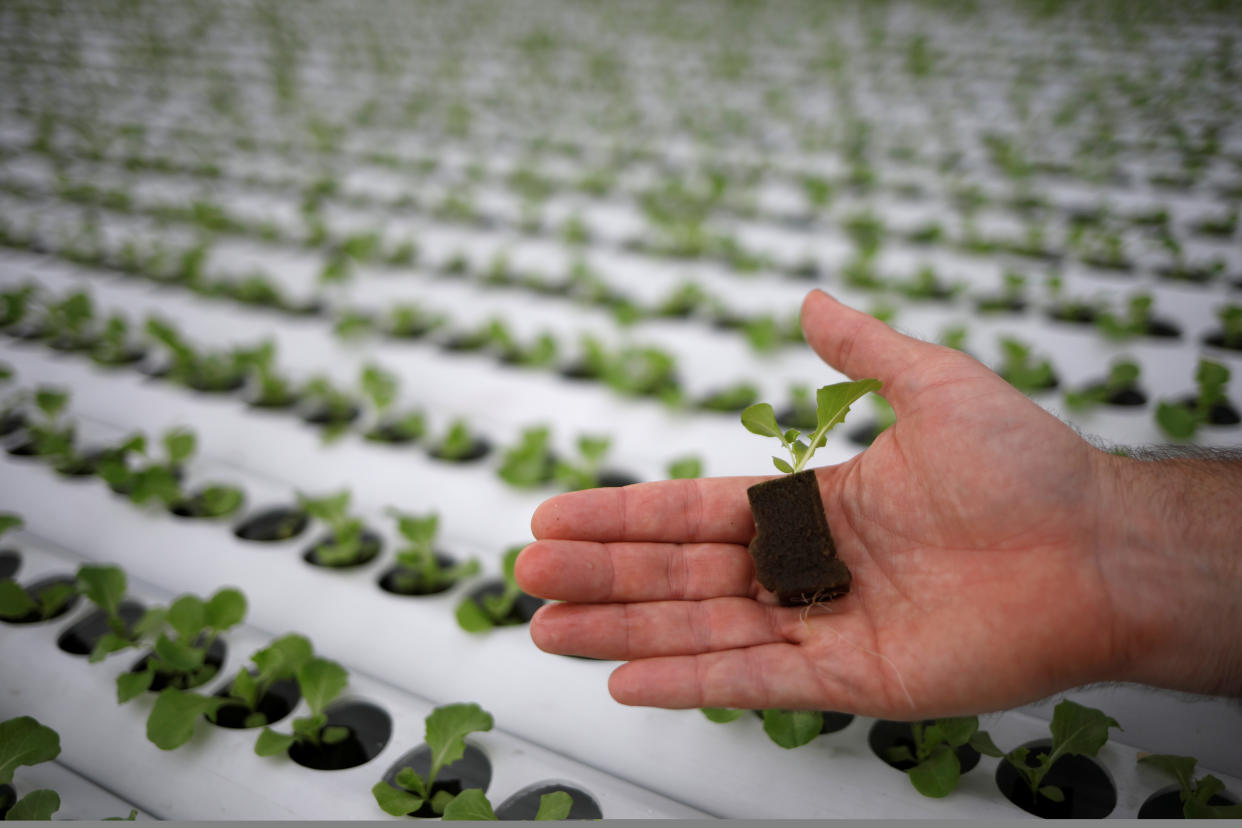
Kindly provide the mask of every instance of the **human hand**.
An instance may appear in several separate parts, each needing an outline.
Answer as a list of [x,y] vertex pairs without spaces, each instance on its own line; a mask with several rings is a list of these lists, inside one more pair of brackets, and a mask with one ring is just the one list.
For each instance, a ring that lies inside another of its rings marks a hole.
[[1111,527],[1099,518],[1112,510],[1111,459],[968,355],[903,335],[815,290],[805,299],[801,318],[807,341],[821,357],[851,378],[877,377],[898,418],[868,449],[839,465],[815,470],[839,555],[853,571],[852,592],[824,607],[780,607],[757,582],[746,545],[755,532],[745,489],[766,477],[676,480],[564,494],[542,503],[532,519],[535,541],[517,559],[516,579],[531,594],[567,602],[543,607],[531,623],[532,639],[546,651],[628,661],[612,674],[609,691],[621,703],[677,708],[698,707],[825,709],[904,719],[976,713],[1012,707],[1088,681],[1115,676],[1126,647],[1097,551],[1112,544]]

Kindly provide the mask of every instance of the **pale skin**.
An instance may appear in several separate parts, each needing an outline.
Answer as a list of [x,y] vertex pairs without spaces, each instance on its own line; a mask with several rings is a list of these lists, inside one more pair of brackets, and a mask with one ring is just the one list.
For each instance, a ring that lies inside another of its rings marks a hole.
[[[516,578],[527,592],[561,602],[543,607],[531,623],[531,638],[546,651],[625,661],[611,676],[608,689],[620,703],[675,708],[701,707],[822,709],[901,719],[980,713],[1013,707],[1086,683],[1119,679],[1208,694],[1242,695],[1242,462],[1223,460],[1139,461],[1102,452],[968,355],[903,335],[815,290],[804,301],[801,321],[809,344],[827,363],[852,378],[878,377],[898,419],[872,446],[843,464],[816,469],[829,526],[854,579],[850,595],[812,609],[780,607],[757,582],[746,546],[754,531],[745,489],[764,477],[678,480],[563,494],[542,504],[531,520],[535,541],[517,559]],[[760,440],[738,426],[738,440]]]

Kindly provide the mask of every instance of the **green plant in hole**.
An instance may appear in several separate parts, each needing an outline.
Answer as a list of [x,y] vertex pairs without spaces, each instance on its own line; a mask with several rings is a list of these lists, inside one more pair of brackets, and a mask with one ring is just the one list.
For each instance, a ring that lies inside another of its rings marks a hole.
[[47,306],[44,318],[46,334],[54,347],[70,350],[91,346],[93,338],[91,329],[95,320],[93,304],[87,291],[74,291],[60,301],[51,303]]
[[1131,296],[1127,301],[1125,314],[1116,314],[1111,310],[1102,311],[1096,318],[1096,326],[1105,337],[1118,341],[1144,335],[1148,332],[1152,319],[1151,311],[1153,300],[1151,294],[1142,293]]
[[567,490],[571,491],[598,487],[603,460],[611,446],[611,438],[604,436],[580,435],[575,442],[578,453],[578,462],[560,459],[555,462],[554,477]]
[[141,505],[156,499],[168,507],[184,498],[180,483],[181,470],[196,450],[197,438],[189,429],[171,429],[162,434],[161,443],[166,458],[162,461],[155,460],[131,469],[128,459],[131,454],[144,454],[146,450],[146,438],[140,434],[127,438],[109,452],[107,457],[100,461],[97,472],[115,492],[127,495],[133,503]]
[[[31,766],[54,760],[60,753],[60,739],[56,731],[40,723],[31,716],[22,716],[0,722],[0,785],[12,784],[15,770],[22,766]],[[18,821],[49,820],[60,807],[60,797],[55,791],[48,789],[38,789],[29,792],[14,802],[0,802],[7,807],[6,820]]]
[[[768,709],[760,711],[763,722],[763,729],[772,742],[785,749],[793,749],[807,744],[821,734],[823,727],[823,716],[821,712],[812,710],[807,711],[801,710]],[[740,709],[707,707],[699,710],[710,721],[720,724],[726,724],[740,719],[748,711]]]
[[657,347],[629,346],[615,353],[608,361],[603,377],[605,383],[619,393],[629,396],[655,396],[670,404],[679,403],[683,395],[677,378],[675,356]]
[[962,288],[961,284],[948,284],[941,279],[933,266],[925,265],[918,269],[913,278],[906,282],[894,282],[894,288],[907,298],[917,300],[933,300],[948,299],[957,294]]
[[947,347],[964,352],[966,340],[969,332],[967,326],[963,325],[951,325],[945,327],[941,332],[939,338],[939,343]]
[[243,382],[247,369],[254,361],[254,349],[236,348],[225,351],[196,351],[171,324],[151,316],[146,323],[146,331],[149,336],[168,350],[170,362],[167,378],[171,381],[203,392],[222,392],[231,390]]
[[1219,404],[1227,402],[1225,393],[1231,374],[1229,368],[1224,364],[1200,358],[1196,371],[1197,395],[1190,400],[1179,402],[1161,400],[1157,405],[1155,413],[1156,422],[1165,434],[1175,439],[1190,439],[1194,437],[1199,427],[1210,422],[1211,412]]
[[552,479],[555,473],[555,459],[550,448],[550,429],[545,426],[534,426],[523,430],[518,443],[505,451],[497,472],[501,479],[510,485],[519,488],[532,488],[546,483]]
[[254,358],[250,364],[251,374],[257,387],[252,400],[254,405],[270,408],[279,408],[291,405],[298,399],[298,395],[287,378],[279,372],[275,364],[276,347],[275,342],[269,339],[262,342],[254,351]]
[[1036,800],[1041,797],[1054,802],[1064,802],[1064,793],[1058,786],[1041,784],[1057,760],[1065,756],[1077,755],[1094,757],[1107,741],[1109,728],[1121,729],[1119,724],[1100,710],[1084,706],[1069,700],[1063,700],[1055,706],[1051,723],[1051,745],[1046,749],[1035,749],[1033,757],[1036,761],[1033,766],[1027,763],[1033,752],[1025,747],[1018,747],[1006,754],[1000,751],[986,732],[978,731],[970,741],[971,746],[984,755],[1002,758],[1015,769]]
[[158,633],[152,654],[141,671],[120,673],[116,681],[118,703],[122,704],[150,689],[158,673],[169,687],[182,690],[201,685],[215,675],[217,668],[206,661],[210,649],[220,634],[240,623],[246,615],[247,601],[238,589],[226,587],[219,590],[206,600],[188,594],[177,597],[163,613],[164,627]]
[[[465,820],[474,821],[498,819],[483,790],[475,788],[464,791],[452,799],[444,808],[443,820]],[[539,805],[534,819],[538,821],[561,820],[567,819],[572,808],[574,798],[567,792],[558,790],[541,795]]]
[[478,600],[468,597],[461,601],[456,610],[456,618],[460,627],[467,632],[476,633],[486,632],[498,626],[516,625],[524,622],[512,614],[518,600],[525,594],[517,584],[514,571],[517,558],[524,547],[523,545],[516,545],[508,548],[502,557],[501,568],[503,587],[500,594],[482,594]]
[[990,313],[1020,310],[1025,304],[1025,294],[1027,279],[1025,275],[1012,271],[1006,271],[1002,276],[1002,288],[1000,294],[981,297],[976,300],[976,309],[982,313]]
[[426,429],[425,418],[421,412],[409,412],[395,416],[390,413],[398,395],[398,381],[397,376],[374,363],[367,363],[363,368],[360,380],[361,389],[373,413],[373,426],[366,434],[368,440],[416,440],[424,434]]
[[689,317],[705,305],[710,298],[704,289],[696,282],[684,281],[677,286],[657,304],[655,311],[656,315],[664,317],[681,318]]
[[304,384],[300,393],[306,407],[307,413],[321,429],[321,439],[325,444],[337,440],[347,432],[350,424],[357,415],[357,407],[354,397],[348,392],[337,387],[328,376],[320,374],[313,377]]
[[703,462],[698,456],[688,455],[670,460],[666,468],[666,474],[669,479],[695,479],[703,476]]
[[118,365],[133,361],[143,353],[139,346],[131,337],[129,325],[125,317],[118,314],[109,315],[99,333],[98,339],[90,353],[91,359],[99,365],[108,366]]
[[444,768],[463,757],[466,749],[465,737],[471,733],[490,731],[494,725],[493,717],[475,703],[460,703],[436,707],[425,719],[425,741],[430,751],[430,765],[425,777],[409,766],[399,770],[395,778],[396,786],[382,780],[373,786],[372,793],[377,803],[385,812],[394,816],[402,816],[417,812],[427,804],[436,815],[443,815],[455,796],[451,792],[435,789],[436,778]]
[[1242,349],[1242,305],[1232,304],[1225,304],[1217,308],[1217,315],[1221,322],[1222,329],[1221,336],[1221,344],[1228,348],[1237,349]]
[[977,716],[967,716],[910,722],[914,749],[902,744],[886,749],[885,757],[889,762],[913,763],[907,772],[911,784],[925,797],[942,798],[956,789],[961,775],[961,765],[955,749],[967,745],[975,746],[976,741],[986,749],[992,744],[989,736],[978,730],[979,722]]
[[742,331],[751,349],[759,354],[771,354],[780,349],[784,343],[784,333],[780,324],[775,317],[769,314],[762,314],[746,318],[742,325]]
[[133,625],[127,624],[120,610],[127,588],[127,577],[119,567],[108,565],[82,565],[76,575],[76,589],[103,613],[109,630],[97,640],[88,658],[91,663],[102,661],[107,655],[127,648],[139,646],[145,637],[159,630],[164,622],[164,610],[158,607],[147,609],[139,620]]
[[333,332],[335,336],[344,341],[353,342],[363,339],[372,335],[377,330],[377,323],[373,315],[368,311],[349,308],[344,308],[338,312],[333,325]]
[[0,292],[0,328],[5,329],[13,328],[26,319],[30,306],[37,292],[37,286],[29,283]]
[[1002,364],[998,373],[1013,386],[1024,393],[1032,393],[1055,387],[1057,380],[1050,361],[1046,359],[1036,359],[1028,345],[1017,338],[1005,336],[999,340],[1002,351]]
[[[0,579],[0,618],[7,620],[21,619],[33,615],[40,621],[52,618],[77,594],[77,589],[73,584],[55,581],[42,588],[35,594],[31,594],[13,578]],[[19,528],[22,524],[21,518],[11,514],[0,514],[0,535],[14,528]]]
[[479,572],[479,563],[473,559],[445,567],[435,552],[434,543],[439,527],[439,515],[433,512],[425,515],[417,515],[390,508],[385,511],[396,520],[398,531],[404,542],[395,555],[398,568],[392,577],[398,591],[412,594],[435,593]]
[[471,430],[467,421],[463,418],[459,418],[452,421],[447,431],[437,444],[434,450],[435,455],[440,458],[451,461],[460,461],[470,456],[475,450],[478,443],[478,439]]
[[806,440],[802,440],[802,432],[793,428],[784,430],[778,425],[772,406],[767,403],[758,403],[747,408],[741,414],[741,422],[747,430],[759,435],[778,439],[789,454],[789,461],[773,456],[774,466],[783,473],[791,474],[802,471],[816,450],[825,444],[827,431],[843,421],[852,404],[869,392],[878,392],[882,384],[874,378],[838,383],[819,388],[816,393],[817,426]]
[[278,732],[265,726],[255,742],[255,753],[261,756],[270,756],[286,752],[295,744],[320,747],[342,743],[352,735],[349,727],[329,725],[326,709],[344,690],[348,683],[348,674],[345,668],[335,662],[312,655],[297,668],[296,675],[300,691],[311,711],[311,716],[293,719],[291,735]]
[[1242,804],[1224,805],[1210,805],[1213,797],[1224,791],[1224,783],[1210,773],[1200,778],[1195,778],[1196,759],[1192,757],[1166,754],[1148,754],[1137,757],[1140,764],[1155,768],[1173,777],[1178,783],[1180,800],[1182,804],[1182,816],[1187,819],[1242,819]]
[[416,304],[407,302],[393,305],[388,309],[383,326],[390,336],[401,338],[415,338],[423,336],[443,326],[446,321],[445,315],[432,312]]
[[320,564],[330,567],[347,566],[358,562],[364,553],[365,544],[363,520],[348,513],[351,494],[348,489],[320,498],[311,498],[297,491],[296,495],[298,504],[309,516],[323,522],[329,529],[328,535],[315,546],[316,559]]
[[1076,411],[1086,411],[1096,406],[1105,404],[1118,393],[1136,387],[1140,376],[1139,364],[1129,359],[1122,359],[1115,362],[1110,366],[1108,375],[1103,383],[1092,385],[1077,391],[1067,391],[1064,397],[1064,402],[1069,409]]
[[754,384],[747,382],[740,382],[707,395],[698,402],[699,407],[705,410],[730,413],[741,410],[754,403],[759,395],[759,390]]
[[63,415],[68,404],[69,394],[66,390],[45,386],[41,386],[36,389],[34,396],[35,407],[39,415],[39,419],[26,425],[26,431],[35,454],[58,464],[72,460],[75,437],[75,430],[73,424],[67,422]]
[[220,709],[227,705],[240,705],[249,711],[244,721],[244,727],[256,727],[268,724],[267,717],[260,709],[262,700],[275,682],[296,679],[298,670],[314,655],[309,639],[296,634],[288,634],[252,654],[253,668],[241,667],[229,687],[227,697],[211,696],[172,687],[164,689],[157,698],[147,720],[147,739],[163,750],[174,750],[192,739],[195,724],[203,715],[214,721]]

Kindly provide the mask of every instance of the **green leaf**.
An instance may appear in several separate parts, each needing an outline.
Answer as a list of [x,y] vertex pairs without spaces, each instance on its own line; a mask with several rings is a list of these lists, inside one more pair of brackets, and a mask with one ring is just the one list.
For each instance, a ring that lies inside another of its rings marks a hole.
[[483,791],[475,788],[464,791],[455,797],[444,809],[443,816],[444,820],[498,820]]
[[182,595],[175,599],[168,607],[166,619],[182,640],[191,641],[202,631],[205,625],[206,608],[203,601],[195,595]]
[[261,694],[259,684],[253,675],[245,668],[240,668],[229,688],[230,697],[241,702],[248,708],[252,710],[256,707]]
[[424,798],[395,787],[384,781],[380,781],[373,786],[371,790],[373,796],[380,808],[390,815],[399,817],[416,812],[421,808],[424,802]]
[[229,629],[243,621],[247,611],[247,601],[243,593],[235,588],[227,587],[219,590],[209,599],[205,606],[205,626],[218,632]]
[[38,604],[19,583],[11,579],[0,581],[0,618],[9,619],[15,619],[20,618],[38,609]]
[[1056,705],[1050,727],[1052,738],[1052,750],[1050,757],[1053,762],[1062,755],[1082,755],[1094,757],[1107,741],[1109,728],[1121,728],[1116,721],[1099,710],[1078,704],[1067,699]]
[[821,713],[817,711],[795,711],[776,709],[763,710],[763,728],[773,742],[786,749],[792,749],[807,744],[820,734],[823,722]]
[[256,739],[255,753],[260,756],[271,756],[286,752],[295,742],[294,736],[277,732],[266,726]]
[[351,731],[349,727],[345,726],[325,726],[320,733],[320,738],[324,744],[329,745],[337,744],[343,742],[350,737]]
[[535,817],[536,821],[553,820],[562,820],[567,819],[572,808],[573,798],[568,792],[559,790],[543,794],[540,799],[540,803]]
[[41,724],[31,716],[23,716],[0,722],[0,784],[11,784],[15,769],[20,766],[30,766],[55,759],[60,753],[60,742],[58,734],[52,729]]
[[966,716],[937,719],[935,724],[942,735],[945,742],[951,747],[957,747],[967,744],[978,729],[978,716]]
[[200,501],[203,514],[207,517],[221,517],[229,515],[238,510],[244,501],[244,493],[236,486],[216,484],[205,487],[197,496]]
[[758,403],[748,407],[741,412],[741,422],[748,431],[761,436],[775,437],[784,441],[784,435],[776,420],[773,407],[767,403]]
[[185,429],[175,429],[167,432],[163,435],[162,440],[170,465],[177,466],[193,455],[196,449],[196,437],[194,433]]
[[909,762],[913,763],[917,761],[915,756],[909,746],[903,745],[891,746],[884,751],[884,758],[890,762],[894,763]]
[[667,474],[670,479],[693,479],[701,477],[703,473],[703,463],[697,456],[688,456],[670,461],[667,468]]
[[1152,754],[1138,757],[1139,764],[1150,766],[1169,774],[1176,780],[1183,794],[1183,801],[1189,796],[1193,788],[1193,778],[1197,761],[1194,757],[1162,754]]
[[1184,404],[1160,401],[1157,406],[1155,414],[1156,422],[1166,435],[1175,439],[1189,439],[1193,437],[1197,430],[1200,420],[1199,415]]
[[88,659],[88,663],[98,663],[111,653],[123,650],[135,645],[135,642],[113,633],[106,633],[98,639]]
[[794,474],[794,468],[786,461],[778,457],[773,457],[772,459],[775,466],[781,472],[788,474]]
[[154,647],[155,654],[162,663],[160,667],[166,667],[173,671],[180,673],[189,673],[203,665],[207,650],[181,640],[171,638],[162,634],[157,640]]
[[948,795],[957,787],[960,777],[960,763],[952,748],[942,747],[933,752],[929,757],[908,771],[908,775],[913,786],[924,796],[935,798],[941,798]]
[[810,442],[813,446],[817,439],[837,424],[843,421],[848,413],[852,404],[869,392],[879,392],[882,383],[876,379],[862,379],[862,380],[842,382],[822,387],[816,391],[817,427],[815,434]]
[[282,679],[295,678],[299,669],[313,656],[313,649],[309,640],[298,634],[289,634],[271,642],[268,646],[254,653],[251,657],[259,672],[260,680],[268,683]]
[[36,390],[35,401],[38,408],[50,421],[62,412],[68,401],[68,392],[52,388],[42,387]]
[[470,598],[465,598],[457,606],[455,615],[458,624],[464,631],[472,633],[482,633],[491,630],[495,626],[491,618],[476,601]]
[[23,519],[18,515],[10,513],[0,513],[0,536],[11,530],[21,528],[24,524]]
[[721,724],[735,721],[744,715],[745,711],[740,709],[736,709],[709,707],[699,709],[703,715],[710,721]]
[[994,743],[989,733],[985,731],[976,731],[970,738],[968,744],[978,752],[984,755],[999,758],[1005,755]]
[[63,582],[55,582],[44,588],[40,589],[37,595],[39,612],[42,618],[46,619],[52,617],[77,594],[76,586]]
[[103,821],[128,821],[132,822],[135,821],[138,813],[137,809],[131,809],[129,813],[126,817],[108,817],[103,819]]
[[13,805],[5,817],[6,821],[48,821],[60,807],[60,797],[54,790],[41,789],[30,792]]
[[1038,789],[1038,793],[1053,802],[1060,803],[1064,801],[1064,794],[1060,788],[1056,786],[1048,785],[1050,786],[1043,786]]
[[155,670],[149,667],[139,672],[125,672],[116,677],[116,687],[117,703],[122,704],[147,691],[154,680]]
[[395,776],[396,784],[408,791],[416,794],[425,799],[428,798],[429,791],[426,783],[422,776],[416,772],[413,768],[407,766],[400,769]]
[[343,667],[335,662],[320,657],[312,657],[299,668],[297,676],[302,694],[313,713],[318,715],[344,690],[348,682],[348,673]]
[[79,590],[92,602],[110,616],[115,616],[126,591],[127,583],[125,573],[117,566],[84,565],[79,568],[76,578]]
[[164,751],[176,749],[191,739],[196,722],[204,715],[214,715],[220,707],[227,703],[226,699],[170,688],[161,691],[148,717],[146,731],[148,740]]
[[167,616],[167,609],[154,607],[146,610],[137,622],[133,626],[132,630],[135,637],[148,637],[158,634],[164,627]]
[[461,703],[436,707],[426,719],[425,740],[431,751],[431,764],[428,782],[432,784],[442,768],[462,757],[465,747],[464,737],[471,732],[490,731],[494,725],[492,716],[475,703]]

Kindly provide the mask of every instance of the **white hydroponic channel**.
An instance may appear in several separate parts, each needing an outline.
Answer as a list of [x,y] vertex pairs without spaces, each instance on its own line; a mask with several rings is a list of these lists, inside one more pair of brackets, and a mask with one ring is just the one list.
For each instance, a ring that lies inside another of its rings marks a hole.
[[[1101,443],[1120,446],[1171,443],[1154,416],[1159,402],[1193,395],[1200,359],[1228,367],[1227,397],[1242,405],[1242,344],[1220,338],[1242,311],[1242,251],[1237,224],[1242,190],[1242,23],[1210,6],[871,3],[278,2],[3,4],[0,22],[0,292],[34,286],[27,324],[79,291],[90,296],[94,326],[115,315],[158,361],[142,322],[159,316],[205,350],[274,344],[276,369],[298,383],[320,375],[356,395],[362,367],[377,364],[398,380],[397,409],[424,412],[428,437],[404,447],[366,441],[356,428],[330,444],[296,415],[248,408],[243,393],[205,394],[12,335],[0,335],[6,406],[40,385],[67,389],[80,444],[100,447],[131,433],[193,428],[200,444],[186,482],[227,481],[245,490],[245,513],[349,488],[356,512],[386,540],[381,559],[347,573],[308,567],[300,555],[318,528],[276,545],[237,540],[230,521],[188,521],[130,504],[97,479],[66,479],[36,460],[0,454],[0,509],[26,521],[4,544],[22,553],[21,583],[96,561],[122,565],[134,595],[151,604],[237,585],[250,599],[246,629],[229,635],[224,680],[271,636],[298,630],[351,671],[349,696],[381,705],[393,719],[392,739],[375,759],[350,771],[322,772],[252,754],[253,733],[200,726],[190,745],[166,754],[144,739],[150,698],[117,707],[112,683],[130,656],[91,666],[56,649],[55,640],[86,608],[47,623],[3,628],[0,719],[30,714],[59,731],[64,749],[56,764],[19,770],[17,791],[56,786],[71,817],[122,815],[130,804],[151,818],[383,818],[369,788],[422,739],[422,718],[435,705],[474,700],[495,715],[497,730],[471,738],[493,763],[492,802],[546,779],[587,790],[607,817],[1022,816],[994,785],[995,760],[985,758],[946,800],[928,801],[869,750],[867,718],[789,752],[768,741],[755,717],[715,726],[697,712],[621,708],[605,692],[610,664],[542,654],[520,626],[472,636],[456,627],[454,607],[483,578],[497,576],[504,548],[527,541],[531,511],[557,488],[516,489],[498,477],[499,455],[532,426],[547,425],[557,455],[573,457],[580,434],[609,436],[607,466],[642,481],[666,477],[671,460],[697,456],[706,475],[755,474],[769,467],[769,448],[740,429],[736,413],[705,410],[703,397],[738,385],[783,409],[793,389],[842,379],[788,332],[806,290],[817,286],[924,339],[949,339],[999,368],[1002,337],[1017,338],[1050,363],[1061,384],[1032,398]],[[1104,709],[1124,726],[1098,757],[1118,789],[1117,817],[1130,817],[1166,780],[1135,761],[1139,751],[1187,754],[1242,794],[1242,713],[1229,703],[1121,686],[1073,690],[1066,697]],[[434,598],[397,598],[375,586],[398,540],[386,507],[440,514],[443,549],[483,561],[484,574]],[[612,349],[653,346],[672,359],[680,398],[636,397],[558,372],[581,356],[584,336]],[[1071,411],[1062,393],[1100,381],[1120,358],[1137,363],[1146,405]],[[523,346],[547,334],[558,348],[546,365],[508,365],[494,347],[449,352],[443,342],[497,320]],[[1046,735],[1052,701],[981,718],[1002,747]],[[465,465],[431,459],[425,447],[461,418],[494,446],[488,457]],[[405,341],[384,333],[395,307],[441,316],[435,334]],[[864,403],[822,451],[825,464],[854,456],[849,426],[873,415]],[[1140,297],[1176,337],[1150,337],[1126,315]],[[1201,426],[1195,444],[1242,446],[1240,426]],[[1069,324],[1051,312],[1074,301],[1117,324]],[[936,296],[917,289],[921,271],[947,288]]]

